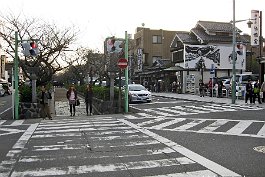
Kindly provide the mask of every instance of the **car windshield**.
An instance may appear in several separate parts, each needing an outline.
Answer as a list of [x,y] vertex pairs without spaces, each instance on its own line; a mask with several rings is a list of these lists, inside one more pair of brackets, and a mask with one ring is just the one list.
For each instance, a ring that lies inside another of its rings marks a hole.
[[130,85],[129,87],[129,91],[137,91],[146,90],[146,88],[144,86],[140,85]]

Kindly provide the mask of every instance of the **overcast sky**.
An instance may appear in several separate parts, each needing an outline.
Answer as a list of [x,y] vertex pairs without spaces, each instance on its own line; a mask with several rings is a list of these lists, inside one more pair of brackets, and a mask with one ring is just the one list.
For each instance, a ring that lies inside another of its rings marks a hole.
[[[0,0],[0,11],[2,14],[9,13],[17,14],[21,13],[29,17],[34,16],[62,26],[70,26],[74,25],[81,30],[79,38],[80,45],[93,49],[103,51],[103,42],[106,37],[113,36],[124,38],[125,30],[130,34],[134,34],[137,26],[141,26],[143,22],[146,28],[179,31],[188,31],[195,26],[197,21],[201,20],[206,21],[213,21],[228,22],[232,20],[233,16],[233,0],[132,0],[47,0],[43,1],[37,0]],[[241,20],[250,18],[251,10],[259,10],[265,12],[265,0],[236,0],[236,20]],[[246,22],[240,22],[235,25],[245,33],[250,34],[250,30],[247,26]],[[265,26],[265,15],[263,15],[263,26]],[[263,29],[263,37],[265,33]]]

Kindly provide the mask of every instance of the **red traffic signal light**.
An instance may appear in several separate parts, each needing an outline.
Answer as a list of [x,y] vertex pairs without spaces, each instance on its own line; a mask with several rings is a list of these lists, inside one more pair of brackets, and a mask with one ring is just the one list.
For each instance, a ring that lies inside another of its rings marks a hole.
[[30,45],[32,49],[33,49],[37,48],[37,44],[34,42],[30,42]]
[[36,42],[32,41],[31,43],[30,41],[30,45],[31,49],[29,51],[31,56],[36,56],[40,53],[39,52],[38,46]]

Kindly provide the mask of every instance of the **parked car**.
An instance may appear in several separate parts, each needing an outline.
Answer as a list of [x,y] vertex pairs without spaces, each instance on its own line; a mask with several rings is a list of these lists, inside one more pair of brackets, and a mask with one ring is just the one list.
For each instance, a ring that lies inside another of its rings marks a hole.
[[7,82],[0,82],[0,84],[2,84],[3,89],[4,89],[6,94],[11,95],[12,93],[12,88],[11,83]]
[[223,85],[224,86],[226,90],[230,90],[230,83],[231,77],[224,79],[222,79]]
[[5,95],[5,89],[4,89],[2,84],[0,84],[0,95],[1,97]]
[[143,85],[139,84],[130,84],[128,85],[129,99],[129,103],[136,102],[150,102],[152,101],[152,97],[151,92],[146,89]]
[[[247,84],[248,82],[248,80],[250,80],[252,84],[252,85],[259,79],[259,75],[257,74],[236,74],[235,79],[236,85],[243,85],[243,86]],[[232,88],[232,78],[231,76],[230,83],[230,88]]]

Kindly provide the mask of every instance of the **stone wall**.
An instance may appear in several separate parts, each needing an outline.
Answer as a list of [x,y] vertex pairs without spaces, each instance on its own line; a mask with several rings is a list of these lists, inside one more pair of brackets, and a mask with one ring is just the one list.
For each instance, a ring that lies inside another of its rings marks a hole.
[[38,118],[40,117],[40,113],[41,111],[39,103],[35,103],[21,102],[19,106],[20,110],[20,111],[19,119],[27,119]]

